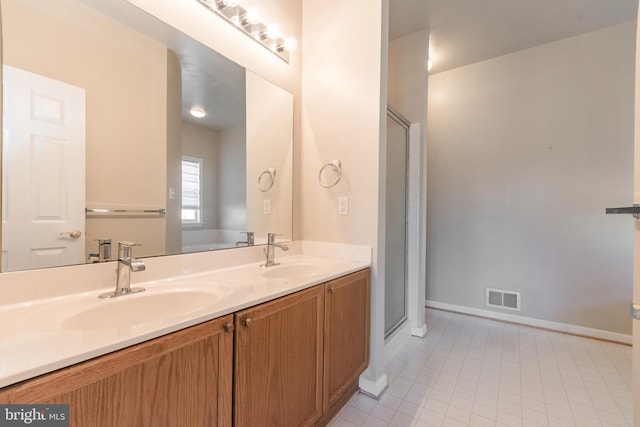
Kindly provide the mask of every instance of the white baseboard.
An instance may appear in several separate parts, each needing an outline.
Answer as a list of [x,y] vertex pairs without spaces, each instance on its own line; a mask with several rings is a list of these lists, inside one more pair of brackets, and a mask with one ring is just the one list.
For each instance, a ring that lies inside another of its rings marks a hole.
[[423,338],[425,337],[427,332],[427,328],[426,324],[421,327],[417,328],[411,328],[411,335],[416,337]]
[[427,300],[425,302],[426,307],[445,310],[455,312],[514,323],[566,333],[604,340],[630,345],[632,344],[632,335],[618,333],[563,323],[544,320],[522,316],[462,306],[435,301]]
[[377,400],[388,386],[388,382],[386,374],[384,374],[377,379],[373,381],[361,375],[359,379],[359,388],[361,392]]

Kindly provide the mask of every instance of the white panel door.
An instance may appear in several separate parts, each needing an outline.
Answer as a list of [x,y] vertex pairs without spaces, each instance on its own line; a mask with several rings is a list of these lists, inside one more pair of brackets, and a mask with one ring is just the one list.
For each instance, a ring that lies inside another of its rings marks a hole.
[[2,264],[3,271],[10,271],[84,263],[85,245],[85,90],[62,82],[3,64],[4,101],[3,108],[3,192]]

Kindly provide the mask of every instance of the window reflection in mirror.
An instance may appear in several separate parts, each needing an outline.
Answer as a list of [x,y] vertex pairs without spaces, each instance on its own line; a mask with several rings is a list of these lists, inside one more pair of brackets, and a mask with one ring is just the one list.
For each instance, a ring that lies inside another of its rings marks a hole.
[[[142,244],[137,253],[140,257],[235,246],[244,231],[255,231],[257,244],[266,238],[267,231],[291,235],[291,183],[292,95],[122,1],[98,2],[91,0],[1,0],[3,27],[3,69],[10,67],[34,77],[33,82],[20,74],[5,82],[5,125],[3,143],[3,245],[2,272],[82,263],[98,249],[96,239],[133,240]],[[200,196],[196,206],[183,206],[183,162],[187,158],[201,159]],[[256,191],[256,180],[261,171],[272,167],[278,170],[276,184],[267,194]],[[187,112],[196,105],[207,113],[198,120]],[[85,215],[85,208],[106,210]],[[71,93],[85,94],[79,102]],[[85,108],[78,114],[75,103]],[[69,149],[72,142],[81,148]]]

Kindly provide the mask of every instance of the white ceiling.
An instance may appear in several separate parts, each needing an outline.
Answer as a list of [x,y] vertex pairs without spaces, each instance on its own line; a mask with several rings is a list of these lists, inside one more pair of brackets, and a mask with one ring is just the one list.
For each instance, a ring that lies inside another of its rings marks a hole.
[[390,19],[389,28],[391,40],[422,30],[429,30],[433,67],[430,74],[451,69],[566,38],[636,19],[638,0],[390,0]]

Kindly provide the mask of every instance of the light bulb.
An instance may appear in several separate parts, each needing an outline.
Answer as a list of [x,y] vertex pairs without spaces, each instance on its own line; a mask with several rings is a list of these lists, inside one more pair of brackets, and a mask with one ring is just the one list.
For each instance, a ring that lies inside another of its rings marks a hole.
[[198,118],[202,118],[206,116],[206,112],[202,108],[198,107],[193,107],[190,109],[190,113],[193,117]]
[[244,25],[250,25],[254,24],[259,21],[259,14],[257,9],[252,7],[247,10],[247,11],[242,20]]
[[233,8],[237,6],[238,6],[238,2],[235,0],[216,0],[216,5],[219,10],[223,10],[227,8]]
[[285,51],[292,52],[296,50],[298,45],[298,43],[295,37],[286,37],[284,40],[283,48]]

